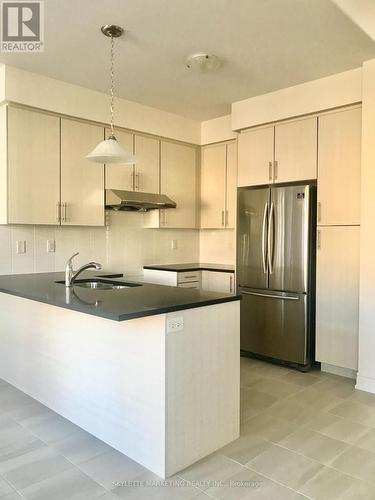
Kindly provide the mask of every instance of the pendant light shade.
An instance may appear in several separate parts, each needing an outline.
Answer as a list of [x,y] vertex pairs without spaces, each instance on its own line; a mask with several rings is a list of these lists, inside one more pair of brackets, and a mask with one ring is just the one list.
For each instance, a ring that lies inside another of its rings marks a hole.
[[136,159],[134,155],[128,150],[122,147],[118,142],[114,136],[111,137],[99,143],[86,157],[88,160],[99,163],[110,164],[124,164],[124,165],[136,163]]
[[105,164],[124,164],[124,165],[136,163],[136,159],[132,152],[123,147],[116,139],[114,132],[114,38],[120,37],[124,31],[120,26],[114,25],[105,25],[101,27],[102,34],[110,38],[110,105],[110,124],[111,134],[109,138],[99,143],[86,157],[90,161]]

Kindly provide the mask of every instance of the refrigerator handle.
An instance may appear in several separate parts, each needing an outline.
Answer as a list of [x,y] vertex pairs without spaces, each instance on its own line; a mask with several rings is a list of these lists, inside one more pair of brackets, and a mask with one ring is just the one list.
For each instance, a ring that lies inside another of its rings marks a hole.
[[265,275],[267,272],[266,242],[266,229],[267,219],[268,207],[268,203],[266,202],[265,204],[263,217],[262,236],[262,255],[263,271]]
[[273,238],[271,239],[271,233],[273,235],[274,227],[274,204],[275,203],[271,202],[270,213],[269,215],[268,228],[267,244],[268,250],[268,261],[269,271],[270,275],[273,274],[273,243],[274,245]]
[[269,298],[287,300],[299,300],[301,299],[297,296],[292,296],[274,295],[261,293],[255,292],[250,292],[242,291],[241,289],[240,293],[242,294],[255,296]]

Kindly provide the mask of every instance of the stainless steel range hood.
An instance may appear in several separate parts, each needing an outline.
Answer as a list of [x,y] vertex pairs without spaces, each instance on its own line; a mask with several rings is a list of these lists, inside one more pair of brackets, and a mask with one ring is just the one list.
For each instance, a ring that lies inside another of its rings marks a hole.
[[146,211],[154,209],[159,209],[176,208],[176,203],[165,195],[152,193],[145,193],[130,191],[116,190],[106,189],[106,208],[109,209],[127,211]]

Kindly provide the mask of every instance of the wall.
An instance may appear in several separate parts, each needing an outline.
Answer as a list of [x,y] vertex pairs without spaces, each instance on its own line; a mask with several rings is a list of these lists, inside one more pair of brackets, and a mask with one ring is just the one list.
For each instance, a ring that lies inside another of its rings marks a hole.
[[234,229],[220,229],[216,230],[200,230],[200,262],[205,263],[214,263],[235,265],[236,261],[236,252],[235,243],[236,233]]
[[[199,230],[147,229],[142,228],[142,214],[137,213],[113,212],[107,212],[109,225],[105,227],[70,227],[38,226],[0,226],[0,274],[62,271],[69,256],[78,251],[81,252],[76,261],[76,267],[91,260],[96,260],[103,264],[104,270],[119,271],[134,275],[141,274],[143,264],[154,264],[186,262],[199,260]],[[16,240],[26,240],[27,252],[23,254],[16,254]],[[50,253],[46,251],[47,239],[54,239],[56,243],[56,253]],[[171,239],[177,239],[179,245],[175,251],[171,249]]]
[[307,114],[355,103],[361,101],[362,91],[362,68],[348,71],[283,89],[241,101],[232,104],[232,129],[236,130]]
[[231,115],[226,115],[221,117],[201,122],[201,145],[203,145],[234,139],[237,137],[237,133],[232,130]]
[[375,261],[374,257],[375,239],[375,204],[374,200],[375,186],[375,149],[374,145],[375,129],[375,60],[370,60],[363,65],[363,92],[362,115],[362,150],[361,173],[361,228],[360,251],[360,304],[359,327],[359,367],[357,381],[357,388],[375,393],[375,334]]
[[[65,82],[57,80],[9,66],[5,66],[5,100],[19,103],[59,113],[103,123],[109,123],[109,96],[105,94]],[[201,124],[197,121],[120,98],[116,98],[115,104],[116,108],[115,121],[118,126],[200,145]],[[0,83],[0,98],[2,97]]]

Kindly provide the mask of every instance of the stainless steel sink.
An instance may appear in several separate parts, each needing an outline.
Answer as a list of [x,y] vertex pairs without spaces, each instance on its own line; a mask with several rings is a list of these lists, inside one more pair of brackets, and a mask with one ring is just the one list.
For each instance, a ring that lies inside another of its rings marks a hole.
[[77,282],[73,283],[74,286],[83,287],[81,288],[98,289],[108,290],[115,289],[120,289],[131,288],[127,285],[115,285],[111,283],[108,283],[96,281],[90,281],[86,282]]
[[[95,290],[118,290],[140,286],[142,286],[141,284],[112,281],[97,279],[87,279],[75,280],[72,285],[83,288]],[[55,283],[64,284],[66,283],[63,281],[58,281]]]

